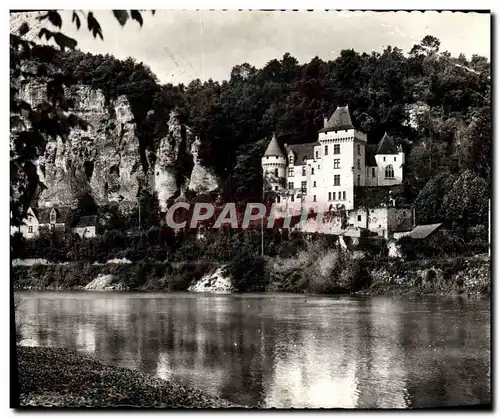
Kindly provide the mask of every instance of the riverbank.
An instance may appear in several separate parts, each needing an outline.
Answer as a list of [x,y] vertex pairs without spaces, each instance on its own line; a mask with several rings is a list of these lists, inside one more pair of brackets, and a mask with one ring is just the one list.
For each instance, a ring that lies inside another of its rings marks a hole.
[[87,263],[48,264],[37,264],[29,266],[13,266],[11,274],[15,290],[53,290],[164,291],[168,292],[193,290],[210,292],[225,287],[227,294],[228,284],[233,284],[233,290],[241,292],[269,292],[358,294],[369,295],[437,295],[479,297],[489,297],[491,288],[491,263],[488,254],[468,257],[453,257],[408,261],[394,260],[388,261],[341,259],[336,253],[312,256],[316,253],[309,251],[304,257],[288,258],[275,258],[240,260],[229,266],[211,262],[93,264]]
[[143,373],[127,369],[105,365],[89,356],[77,353],[73,350],[35,347],[23,347],[17,346],[20,399],[20,407],[46,406],[65,407],[127,407],[131,406],[147,408],[229,408],[238,406],[223,399],[211,396],[197,389],[189,388],[174,382],[153,377]]

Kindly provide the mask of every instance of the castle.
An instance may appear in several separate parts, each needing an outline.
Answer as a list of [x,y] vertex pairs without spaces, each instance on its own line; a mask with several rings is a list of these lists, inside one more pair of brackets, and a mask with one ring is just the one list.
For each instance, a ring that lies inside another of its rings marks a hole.
[[355,210],[355,198],[354,187],[359,186],[394,186],[402,183],[405,155],[400,146],[396,146],[394,139],[386,133],[378,144],[367,144],[367,135],[353,125],[348,106],[337,107],[329,119],[325,118],[323,127],[318,133],[318,138],[316,142],[292,145],[285,144],[283,151],[274,134],[262,158],[262,167],[265,178],[265,186],[276,193],[275,202],[289,214],[297,212],[303,204],[307,203],[309,208],[320,208],[325,210],[345,209],[354,220],[351,224],[362,223],[368,225],[368,219],[362,220]]

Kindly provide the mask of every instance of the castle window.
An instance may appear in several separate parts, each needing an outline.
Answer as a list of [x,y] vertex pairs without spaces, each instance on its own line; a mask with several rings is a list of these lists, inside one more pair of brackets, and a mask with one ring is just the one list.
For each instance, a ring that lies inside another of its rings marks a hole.
[[357,168],[360,169],[361,169],[361,162],[359,158],[357,161]]
[[314,175],[314,168],[311,168],[311,175]]
[[388,165],[385,169],[385,178],[394,178],[394,170],[392,165]]
[[394,161],[396,162],[396,157],[394,157]]
[[294,202],[294,195],[291,195],[291,202]]
[[276,202],[279,203],[280,203],[280,196],[277,196],[276,198]]
[[304,166],[302,169],[302,176],[306,176],[306,169]]
[[319,153],[316,149],[315,153],[315,157],[316,159],[319,158]]
[[301,189],[303,193],[306,193],[307,189],[307,181],[302,181],[301,184]]
[[279,172],[278,169],[275,169],[274,174],[277,178],[279,176]]
[[320,165],[318,165],[318,170],[320,170]]
[[278,186],[275,186],[275,191],[278,191]]
[[293,168],[289,168],[288,171],[288,175],[289,177],[293,177],[294,175],[294,168],[292,167]]
[[359,144],[358,143],[357,148],[358,155],[361,155],[361,145]]
[[340,184],[340,175],[334,175],[334,186],[339,186]]
[[331,201],[332,199],[332,194],[330,191],[328,194],[328,200]]
[[289,182],[288,184],[288,188],[291,189],[295,188],[294,187],[294,183],[293,182]]
[[343,200],[346,200],[346,192],[344,191],[342,192],[343,196]]
[[313,195],[313,201],[316,202],[316,195]]
[[372,167],[372,177],[375,177],[376,176],[376,172],[375,167]]
[[292,163],[293,163],[293,155],[290,155],[289,158],[289,162]]
[[325,145],[325,150],[324,154],[327,155],[328,155],[328,145]]
[[357,185],[360,186],[361,184],[360,178],[360,174],[358,174],[357,177]]
[[334,147],[334,154],[340,154],[340,144],[335,144]]
[[28,227],[28,233],[33,233],[33,227],[34,226],[30,225]]
[[332,200],[335,200],[336,198],[336,192],[332,192]]
[[313,182],[313,187],[318,187],[316,185],[316,181]]
[[358,222],[361,222],[361,215],[357,215],[357,218]]
[[339,169],[340,167],[340,159],[334,159],[334,169]]
[[384,155],[383,159],[384,163],[386,161],[386,157]]

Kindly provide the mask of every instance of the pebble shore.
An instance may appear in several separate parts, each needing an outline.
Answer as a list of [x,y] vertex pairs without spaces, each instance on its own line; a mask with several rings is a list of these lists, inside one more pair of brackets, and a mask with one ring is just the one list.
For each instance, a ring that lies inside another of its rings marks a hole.
[[21,347],[17,346],[20,399],[21,407],[35,406],[40,407],[130,407],[157,408],[233,408],[239,406],[222,399],[207,394],[197,389],[189,388],[174,382],[161,379],[136,371],[102,364],[92,357],[67,349],[32,347]]

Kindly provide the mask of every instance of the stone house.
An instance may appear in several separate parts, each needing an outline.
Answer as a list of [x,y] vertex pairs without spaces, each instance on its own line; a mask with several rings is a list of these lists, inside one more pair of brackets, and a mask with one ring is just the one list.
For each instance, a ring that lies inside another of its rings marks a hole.
[[71,227],[72,217],[74,212],[70,207],[28,208],[26,216],[21,225],[18,227],[11,226],[11,234],[18,232],[22,234],[24,238],[29,239],[38,237],[43,230],[52,231],[58,231],[65,232],[69,229],[83,238],[90,238],[96,236],[97,216],[83,216]]
[[97,223],[97,216],[81,216],[75,225],[71,228],[72,232],[78,234],[82,238],[93,238],[97,235],[96,231]]

